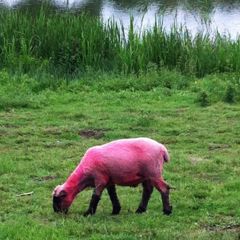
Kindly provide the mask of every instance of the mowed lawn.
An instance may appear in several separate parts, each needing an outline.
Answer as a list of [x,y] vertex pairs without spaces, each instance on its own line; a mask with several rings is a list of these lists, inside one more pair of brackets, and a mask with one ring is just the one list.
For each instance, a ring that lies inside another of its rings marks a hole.
[[[31,96],[32,102],[40,102],[40,104],[27,104],[17,108],[11,107],[0,111],[0,239],[20,239],[24,240],[63,239],[240,239],[240,104],[228,104],[220,102],[202,108],[195,102],[196,94],[186,91],[174,91],[170,94],[166,94],[159,88],[149,91],[100,91],[87,88],[83,90],[59,89],[55,91],[46,90]],[[55,186],[62,183],[78,164],[85,151],[91,146],[101,144],[116,139],[140,136],[150,137],[166,145],[170,153],[171,161],[164,166],[164,177],[171,186],[176,188],[171,192],[172,216],[163,216],[160,194],[154,190],[147,212],[141,215],[135,214],[141,197],[142,188],[116,187],[122,208],[119,216],[111,216],[111,203],[105,190],[95,215],[87,218],[82,216],[90,201],[92,190],[88,189],[79,194],[67,215],[53,213],[51,193]],[[17,195],[32,191],[32,195],[24,196]]]

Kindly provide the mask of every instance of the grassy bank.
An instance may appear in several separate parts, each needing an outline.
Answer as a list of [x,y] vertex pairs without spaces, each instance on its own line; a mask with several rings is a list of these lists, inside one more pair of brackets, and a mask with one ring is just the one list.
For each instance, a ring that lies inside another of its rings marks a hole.
[[140,35],[134,27],[133,19],[130,20],[130,28],[126,37],[123,33],[123,26],[119,26],[115,21],[109,21],[105,25],[101,19],[84,15],[80,15],[64,13],[48,13],[44,8],[33,16],[31,13],[18,10],[0,10],[0,27],[1,31],[0,38],[0,67],[14,71],[27,72],[39,70],[40,71],[46,71],[61,75],[62,73],[77,74],[84,72],[89,69],[96,71],[110,71],[127,74],[147,72],[150,68],[154,67],[158,69],[165,68],[177,70],[185,74],[201,77],[211,73],[240,72],[240,43],[239,39],[232,41],[226,36],[221,36],[217,34],[210,36],[206,34],[199,33],[194,37],[184,28],[173,26],[170,32],[167,32],[157,20],[155,26],[148,30],[143,31]]
[[[0,148],[0,239],[135,239],[239,239],[240,219],[239,204],[240,144],[239,140],[240,132],[239,120],[240,104],[229,104],[221,100],[215,101],[214,87],[207,93],[211,100],[211,106],[201,107],[199,103],[196,88],[205,86],[211,82],[225,83],[224,77],[230,80],[229,76],[218,77],[214,75],[195,82],[195,78],[188,80],[193,83],[188,90],[180,90],[159,85],[161,79],[164,86],[168,79],[186,80],[183,76],[173,72],[162,72],[158,85],[154,85],[154,74],[145,77],[97,75],[67,83],[61,80],[57,84],[54,78],[36,78],[25,75],[15,76],[1,71]],[[89,189],[81,193],[66,216],[55,214],[52,209],[51,192],[56,185],[63,182],[78,163],[81,157],[88,147],[107,142],[113,139],[138,136],[148,136],[165,144],[170,151],[171,162],[165,165],[164,178],[177,189],[172,191],[171,198],[174,211],[170,217],[162,216],[159,192],[155,190],[151,199],[148,212],[140,216],[134,213],[140,200],[141,188],[118,187],[118,194],[123,207],[120,216],[110,216],[111,204],[105,191],[96,215],[86,219],[81,215],[87,208],[92,193]],[[32,191],[33,195],[18,197],[18,194]]]
[[57,91],[60,89],[67,89],[74,93],[88,91],[129,91],[133,92],[140,91],[158,91],[167,96],[174,95],[176,91],[182,90],[194,95],[194,101],[196,105],[204,107],[211,105],[217,102],[223,102],[233,104],[240,101],[240,77],[238,73],[218,74],[209,75],[203,78],[188,77],[176,71],[171,71],[164,69],[157,71],[153,69],[147,73],[139,75],[132,74],[127,76],[119,74],[96,72],[87,72],[80,77],[74,79],[64,78],[57,78],[52,75],[47,73],[34,74],[12,74],[7,71],[0,71],[0,110],[7,110],[13,108],[22,108],[27,107],[36,108],[45,104],[44,98],[38,97],[42,92],[51,91]]

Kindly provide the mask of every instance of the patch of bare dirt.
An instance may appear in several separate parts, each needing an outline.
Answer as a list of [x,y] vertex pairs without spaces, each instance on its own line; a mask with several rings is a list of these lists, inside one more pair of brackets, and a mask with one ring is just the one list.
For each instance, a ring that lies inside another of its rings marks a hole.
[[229,224],[231,225],[221,226],[214,226],[208,227],[208,230],[211,231],[220,232],[224,232],[228,231],[229,232],[233,232],[240,233],[240,224]]
[[57,176],[52,175],[49,175],[45,176],[41,176],[43,177],[36,176],[32,176],[35,181],[41,181],[39,182],[43,181],[46,181],[53,180],[57,178]]
[[196,156],[190,156],[189,159],[191,163],[195,165],[199,163],[204,161],[204,158],[203,158]]
[[2,127],[7,128],[19,128],[19,126],[15,124],[7,123],[3,124],[2,123]]
[[43,130],[44,134],[51,135],[61,135],[62,133],[62,129],[61,129],[54,127],[49,127],[44,129]]
[[99,139],[105,136],[104,129],[84,129],[79,131],[79,135],[86,138],[92,138]]
[[48,175],[50,176],[44,176],[40,178],[45,181],[56,179],[56,176]]
[[209,143],[208,149],[213,151],[214,150],[218,150],[225,149],[230,147],[230,145],[226,144],[217,144],[211,143],[210,145]]
[[0,136],[6,136],[8,133],[9,132],[3,129],[0,129]]

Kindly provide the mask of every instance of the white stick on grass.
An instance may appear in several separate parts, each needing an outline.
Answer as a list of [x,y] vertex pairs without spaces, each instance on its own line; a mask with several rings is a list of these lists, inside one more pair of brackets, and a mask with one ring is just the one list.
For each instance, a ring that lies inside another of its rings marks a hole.
[[33,194],[33,190],[32,192],[29,192],[16,195],[18,197],[32,195]]

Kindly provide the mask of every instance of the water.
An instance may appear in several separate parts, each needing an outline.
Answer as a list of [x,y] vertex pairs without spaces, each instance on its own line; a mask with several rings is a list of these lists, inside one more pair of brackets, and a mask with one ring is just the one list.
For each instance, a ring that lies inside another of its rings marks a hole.
[[[214,32],[217,30],[222,35],[230,35],[233,40],[240,34],[240,0],[233,0],[229,1],[223,0],[219,1],[215,0],[194,0],[196,1],[188,0],[181,1],[179,0],[162,0],[158,1],[150,0],[151,1],[143,0],[95,0],[54,0],[50,1],[51,9],[62,11],[78,11],[76,12],[86,11],[93,15],[102,17],[105,22],[110,18],[113,18],[117,21],[122,23],[125,27],[127,29],[129,25],[129,15],[134,16],[135,22],[134,20],[135,27],[141,31],[142,29],[151,27],[155,21],[155,16],[159,16],[163,15],[162,19],[163,25],[167,30],[177,21],[178,24],[183,24],[191,31],[193,35],[200,31],[205,31]],[[33,11],[40,7],[43,1],[37,0],[0,0],[0,7],[19,8],[29,8]]]

